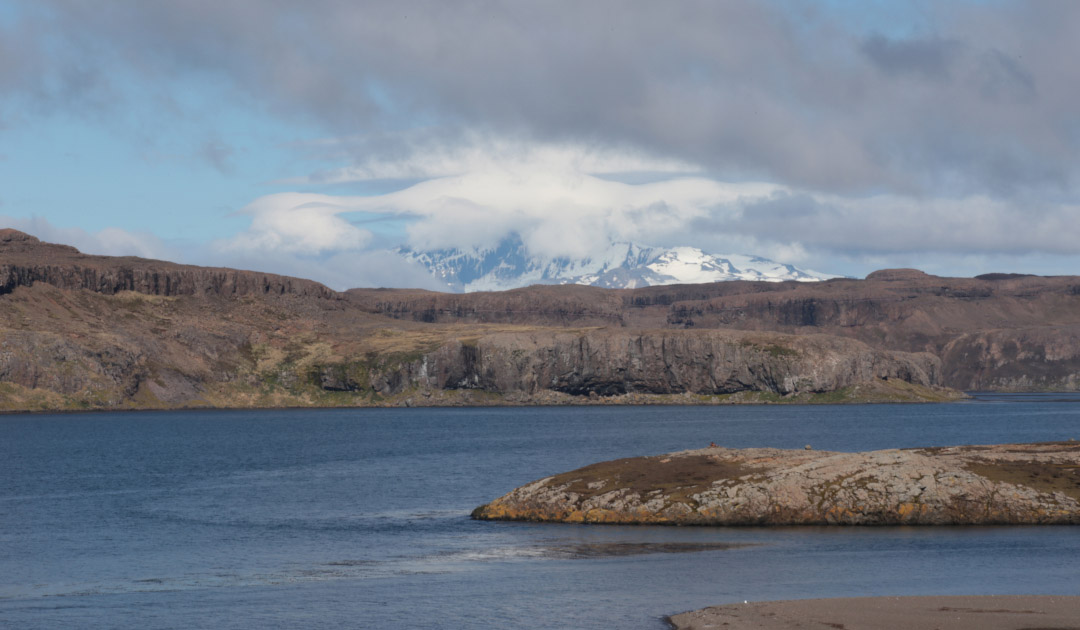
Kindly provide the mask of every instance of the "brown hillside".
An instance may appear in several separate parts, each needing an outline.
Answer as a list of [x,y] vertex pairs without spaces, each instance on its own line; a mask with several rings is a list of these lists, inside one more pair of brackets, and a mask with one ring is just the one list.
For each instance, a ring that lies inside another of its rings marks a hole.
[[[621,295],[582,287],[551,287],[476,296],[450,296],[422,291],[373,290],[337,293],[318,283],[258,272],[190,266],[139,258],[91,256],[11,230],[0,231],[0,409],[222,406],[562,403],[569,402],[661,402],[678,395],[681,402],[770,401],[942,399],[940,359],[930,354],[876,350],[859,341],[826,335],[791,335],[768,332],[628,326],[621,320],[626,309]],[[398,319],[385,314],[394,304],[432,311]],[[469,318],[468,308],[487,315]],[[711,287],[685,289],[711,294]],[[438,310],[451,304],[451,317]]]
[[791,334],[827,334],[855,338],[879,349],[934,353],[943,359],[944,384],[961,389],[1075,389],[1080,386],[1080,277],[1044,277],[1010,274],[989,274],[975,278],[942,278],[914,270],[882,270],[862,280],[838,279],[820,283],[727,282],[702,285],[678,285],[619,290],[579,287],[538,286],[502,293],[449,294],[359,290],[348,291],[348,298],[368,310],[400,319],[434,322],[504,322],[517,321],[553,325],[615,325],[630,328],[732,329],[781,332]]

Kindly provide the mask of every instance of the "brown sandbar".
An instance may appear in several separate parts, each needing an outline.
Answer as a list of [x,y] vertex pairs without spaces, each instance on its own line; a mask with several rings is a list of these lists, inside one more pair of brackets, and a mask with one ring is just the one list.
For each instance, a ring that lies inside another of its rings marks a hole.
[[758,602],[724,605],[675,615],[669,619],[676,630],[788,630],[792,629],[813,630],[1080,630],[1080,596],[947,596],[847,598]]

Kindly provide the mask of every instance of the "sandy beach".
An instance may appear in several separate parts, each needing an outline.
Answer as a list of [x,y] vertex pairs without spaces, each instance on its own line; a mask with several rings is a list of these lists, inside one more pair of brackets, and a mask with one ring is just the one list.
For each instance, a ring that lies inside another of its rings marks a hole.
[[1080,596],[945,596],[850,598],[757,602],[717,606],[672,616],[670,620],[676,630],[741,630],[745,629],[770,630],[802,629],[893,630],[1080,630]]

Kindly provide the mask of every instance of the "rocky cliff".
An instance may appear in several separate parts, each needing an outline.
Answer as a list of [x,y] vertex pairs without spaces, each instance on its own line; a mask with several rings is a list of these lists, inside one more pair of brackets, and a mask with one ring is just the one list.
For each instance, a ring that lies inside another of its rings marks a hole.
[[[799,336],[733,331],[646,331],[481,325],[467,327],[388,322],[385,318],[342,307],[342,302],[296,297],[155,296],[131,292],[110,294],[66,290],[40,283],[0,296],[0,407],[12,409],[219,406],[553,403],[586,402],[657,402],[640,396],[698,395],[715,397],[680,399],[669,402],[809,401],[804,396],[847,392],[828,401],[948,399],[949,393],[937,388],[941,362],[930,354],[877,351],[858,341],[827,336]],[[722,398],[734,394],[761,394],[765,399]]]
[[[239,300],[258,300],[279,310],[278,316],[302,328],[319,327],[331,346],[344,346],[340,363],[321,368],[330,391],[369,391],[396,394],[415,386],[523,392],[543,390],[605,394],[625,392],[727,392],[742,382],[764,392],[827,391],[850,379],[820,376],[829,369],[819,366],[810,377],[805,363],[819,350],[832,358],[819,364],[834,366],[837,353],[857,353],[859,367],[838,371],[973,390],[1074,390],[1080,387],[1080,278],[990,274],[976,278],[939,278],[914,270],[885,270],[861,280],[840,279],[819,283],[733,282],[610,290],[580,286],[541,286],[499,293],[447,294],[413,290],[352,290],[341,294],[315,282],[256,272],[179,265],[161,261],[83,255],[71,247],[49,244],[15,230],[0,230],[0,296],[37,286],[98,295],[135,294],[214,302],[205,308],[243,329],[243,315],[230,315]],[[757,344],[788,346],[794,337],[820,336],[847,337],[865,345],[811,344],[801,349],[805,365],[777,367],[778,356],[745,354],[742,346],[724,341],[739,331],[785,335],[782,342]],[[17,364],[4,370],[16,384],[71,382],[48,374],[50,362],[19,351]],[[920,378],[920,370],[882,368],[902,355],[896,353],[933,353],[942,362]],[[380,326],[426,340],[397,347],[366,336],[370,327]],[[425,364],[448,376],[443,385],[419,374]],[[217,329],[223,320],[202,318],[197,326]],[[308,382],[307,374],[285,375],[284,383]],[[739,373],[727,371],[731,362],[747,361]],[[240,357],[244,343],[222,346]],[[503,359],[502,347],[511,348],[513,361]],[[491,339],[490,333],[509,329],[513,332]],[[429,353],[428,364],[413,361]],[[508,388],[507,373],[518,379]],[[352,336],[345,326],[358,325]]]
[[452,295],[432,293],[354,290],[347,297],[366,310],[402,320],[475,323],[523,321],[539,325],[575,326],[590,325],[615,326],[633,329],[709,329],[771,331],[792,334],[827,334],[857,339],[877,349],[933,353],[942,359],[943,384],[959,389],[1074,390],[1080,387],[1080,278],[993,274],[972,278],[942,278],[914,270],[884,270],[871,274],[865,280],[837,279],[819,283],[728,282],[699,285],[662,286],[628,290],[608,290],[591,287],[532,287],[511,292]]
[[[827,401],[948,399],[951,394],[938,388],[943,369],[934,355],[877,349],[857,340],[830,336],[730,330],[657,329],[625,326],[619,319],[622,300],[614,293],[594,302],[588,287],[552,287],[554,294],[519,291],[484,296],[494,321],[446,321],[435,306],[425,309],[431,316],[400,318],[386,311],[398,295],[442,305],[450,297],[421,291],[334,292],[318,283],[254,272],[186,266],[146,259],[87,256],[70,247],[47,244],[20,232],[0,230],[0,409],[225,406],[449,404],[528,404],[640,402],[742,402]],[[575,326],[544,323],[552,315]],[[360,300],[358,294],[388,302]]]
[[770,392],[781,395],[833,391],[864,382],[893,379],[931,387],[940,382],[940,360],[930,354],[877,351],[858,341],[827,336],[799,336],[728,331],[634,331],[618,329],[599,329],[580,332],[545,331],[495,334],[447,344],[422,358],[419,367],[411,368],[410,375],[435,388],[474,388],[502,392],[552,390],[575,394],[615,395],[636,392],[659,394],[688,393],[705,394],[729,394],[742,391]]
[[873,451],[860,454],[762,448],[736,450],[719,447],[600,463],[532,482],[474,510],[474,518],[488,520],[516,520],[594,523],[701,525],[826,525],[1080,524],[1080,442],[1068,442]]

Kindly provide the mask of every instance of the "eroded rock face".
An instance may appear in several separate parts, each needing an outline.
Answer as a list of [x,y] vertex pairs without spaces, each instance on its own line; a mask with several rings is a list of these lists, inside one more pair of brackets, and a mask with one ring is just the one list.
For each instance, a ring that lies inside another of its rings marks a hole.
[[1044,277],[1013,274],[987,274],[974,278],[943,278],[908,269],[874,271],[865,280],[837,279],[819,283],[738,281],[695,285],[659,286],[612,291],[595,287],[536,286],[508,292],[455,295],[416,291],[353,290],[348,293],[349,300],[367,309],[396,318],[433,322],[519,322],[564,326],[619,326],[631,329],[737,329],[799,334],[826,334],[855,338],[877,349],[935,353],[943,360],[943,385],[965,390],[1076,390],[1080,385],[1080,278],[1074,276]]
[[473,517],[486,520],[516,520],[595,523],[710,525],[827,525],[1080,524],[1080,442],[1068,442],[896,450],[846,453],[761,448],[736,450],[719,447],[602,463],[536,481],[476,509]]
[[573,394],[674,393],[723,394],[750,390],[786,395],[802,392],[826,392],[877,379],[895,379],[930,387],[940,384],[940,361],[932,354],[879,351],[855,340],[813,335],[801,336],[723,331],[633,331],[621,329],[603,329],[580,333],[552,331],[488,335],[471,344],[451,343],[425,357],[423,369],[412,368],[408,383],[422,377],[430,387],[534,392],[545,388]]

